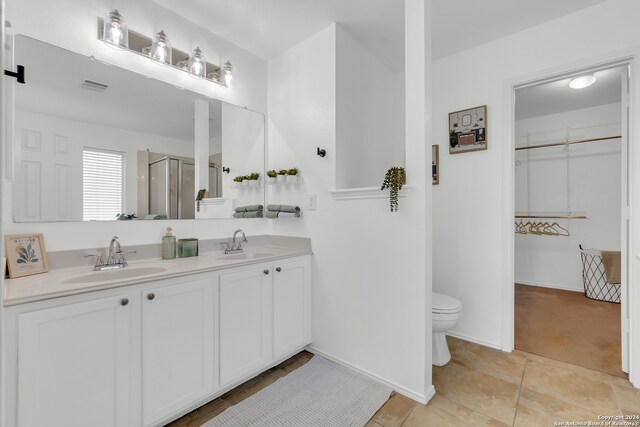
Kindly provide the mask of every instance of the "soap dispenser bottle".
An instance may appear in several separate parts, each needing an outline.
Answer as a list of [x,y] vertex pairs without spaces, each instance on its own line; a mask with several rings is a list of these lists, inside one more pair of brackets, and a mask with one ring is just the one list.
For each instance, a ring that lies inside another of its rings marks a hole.
[[176,238],[172,234],[172,227],[167,227],[165,236],[163,236],[162,241],[162,259],[176,259]]

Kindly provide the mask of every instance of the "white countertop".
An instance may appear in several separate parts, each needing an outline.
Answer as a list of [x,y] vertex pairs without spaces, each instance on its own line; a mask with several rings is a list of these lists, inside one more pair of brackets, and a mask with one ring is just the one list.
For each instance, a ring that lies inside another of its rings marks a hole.
[[[197,257],[185,258],[179,258],[171,260],[149,259],[129,262],[129,266],[122,269],[104,271],[92,271],[90,267],[84,266],[51,270],[47,273],[14,279],[6,279],[4,283],[4,306],[10,306],[54,298],[131,285],[192,274],[266,262],[286,258],[311,254],[309,250],[305,249],[273,246],[264,246],[245,251],[249,252],[263,253],[267,252],[273,255],[245,260],[224,259],[232,255],[225,255],[221,252],[206,252]],[[122,275],[124,270],[146,269],[149,273],[131,277],[117,277]]]

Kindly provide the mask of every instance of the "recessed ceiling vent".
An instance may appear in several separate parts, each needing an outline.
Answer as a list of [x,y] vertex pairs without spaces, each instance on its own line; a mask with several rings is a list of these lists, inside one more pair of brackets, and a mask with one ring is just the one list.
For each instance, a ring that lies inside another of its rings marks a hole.
[[81,86],[84,89],[96,92],[104,93],[106,90],[109,86],[105,84],[89,80],[84,80],[84,81]]

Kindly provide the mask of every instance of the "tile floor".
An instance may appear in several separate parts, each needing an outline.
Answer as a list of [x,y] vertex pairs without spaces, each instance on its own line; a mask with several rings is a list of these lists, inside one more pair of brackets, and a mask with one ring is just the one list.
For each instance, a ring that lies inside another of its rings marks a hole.
[[[449,337],[449,344],[452,354],[452,362],[443,367],[433,369],[433,380],[437,393],[428,405],[421,405],[399,394],[394,394],[365,427],[471,426],[553,426],[555,421],[598,421],[597,415],[640,414],[640,391],[636,390],[625,379],[520,351],[506,353]],[[170,427],[197,427],[216,416],[230,406],[241,401],[306,363],[313,356],[306,352],[302,352],[280,365],[249,381],[208,404],[171,423]]]

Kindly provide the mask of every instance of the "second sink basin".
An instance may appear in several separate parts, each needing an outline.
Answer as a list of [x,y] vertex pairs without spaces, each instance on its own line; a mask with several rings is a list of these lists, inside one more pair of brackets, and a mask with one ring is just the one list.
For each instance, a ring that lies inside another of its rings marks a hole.
[[62,283],[69,284],[90,283],[133,278],[160,273],[167,271],[167,268],[160,266],[142,266],[138,267],[125,267],[120,269],[101,271],[93,271],[67,279]]
[[230,260],[228,261],[237,260],[247,260],[258,259],[268,257],[275,255],[274,253],[270,252],[257,252],[247,251],[249,252],[234,253],[236,254],[218,255],[216,258],[220,260]]

